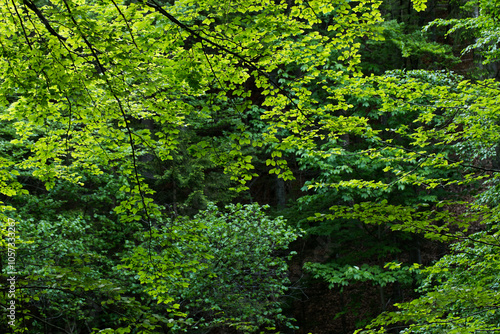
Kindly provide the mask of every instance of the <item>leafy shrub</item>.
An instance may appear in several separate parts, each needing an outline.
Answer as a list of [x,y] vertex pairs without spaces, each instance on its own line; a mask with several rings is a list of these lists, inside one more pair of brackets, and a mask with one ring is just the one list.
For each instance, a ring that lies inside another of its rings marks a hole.
[[190,330],[197,328],[206,329],[219,327],[232,328],[242,332],[254,332],[263,326],[269,329],[281,323],[292,328],[290,320],[282,314],[281,301],[287,290],[287,264],[283,256],[277,252],[286,250],[289,244],[301,234],[286,225],[282,217],[268,218],[263,211],[267,206],[262,207],[257,204],[245,205],[240,204],[226,206],[226,211],[221,211],[211,203],[206,210],[196,215],[194,219],[206,226],[203,232],[211,259],[205,260],[205,266],[192,274],[189,287],[181,293],[184,308],[191,318],[186,322],[192,324]]

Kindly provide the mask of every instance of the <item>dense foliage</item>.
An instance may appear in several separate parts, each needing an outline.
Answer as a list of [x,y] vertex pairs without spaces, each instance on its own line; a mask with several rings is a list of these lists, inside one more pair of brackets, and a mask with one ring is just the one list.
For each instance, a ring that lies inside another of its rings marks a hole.
[[[2,266],[0,304],[6,313],[0,320],[1,332],[58,333],[280,332],[307,330],[292,320],[289,262],[297,249],[294,276],[306,275],[297,283],[304,290],[322,281],[343,300],[347,289],[372,284],[379,292],[379,304],[357,317],[358,332],[465,333],[499,330],[498,256],[500,88],[498,81],[499,43],[498,0],[466,1],[458,12],[456,3],[439,1],[253,0],[98,1],[90,0],[13,0],[0,3],[0,206]],[[292,243],[301,236],[306,244],[323,239],[323,257],[308,256],[309,250]],[[442,250],[431,254],[435,262],[422,260],[423,245]],[[343,318],[342,331],[347,332],[346,309],[330,318]]]

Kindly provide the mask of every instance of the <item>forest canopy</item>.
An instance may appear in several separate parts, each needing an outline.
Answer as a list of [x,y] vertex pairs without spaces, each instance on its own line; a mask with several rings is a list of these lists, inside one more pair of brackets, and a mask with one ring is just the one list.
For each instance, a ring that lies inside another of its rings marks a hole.
[[[498,191],[500,116],[498,1],[280,0],[148,0],[144,1],[44,0],[15,0],[0,2],[0,208],[1,232],[1,332],[9,333],[254,333],[259,332],[468,333],[500,331]],[[334,329],[329,320],[314,326],[294,308],[303,307],[309,290],[320,287],[341,306],[338,310],[315,304],[314,312],[340,322]],[[366,303],[355,306],[358,294]]]

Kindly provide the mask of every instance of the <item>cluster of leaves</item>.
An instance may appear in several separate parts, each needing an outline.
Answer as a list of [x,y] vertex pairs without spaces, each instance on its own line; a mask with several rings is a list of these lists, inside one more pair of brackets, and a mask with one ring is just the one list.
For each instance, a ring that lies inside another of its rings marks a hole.
[[498,9],[500,5],[497,0],[478,0],[480,1],[467,2],[461,7],[466,16],[458,19],[437,19],[424,28],[427,30],[433,27],[450,27],[447,32],[447,35],[459,32],[462,34],[469,34],[474,37],[474,41],[461,51],[465,53],[475,50],[484,57],[482,61],[485,64],[497,62],[500,57],[500,51],[497,49],[500,42],[500,34],[498,18],[500,13]]
[[[368,326],[367,329],[356,333],[384,333],[395,328],[401,328],[401,324],[407,324],[408,328],[400,333],[461,333],[494,332],[500,330],[500,317],[498,313],[500,302],[499,279],[497,273],[499,268],[498,249],[498,232],[493,233],[479,232],[469,236],[468,240],[453,245],[451,254],[446,255],[433,265],[420,271],[424,278],[418,290],[423,296],[410,302],[396,304],[398,311],[388,312],[380,316]],[[377,331],[373,328],[382,328]]]
[[391,283],[397,282],[403,284],[408,284],[412,282],[413,278],[411,275],[411,271],[419,267],[418,265],[411,268],[402,268],[399,266],[391,267],[391,263],[384,267],[390,267],[392,271],[387,271],[378,266],[371,266],[367,264],[363,264],[361,267],[348,265],[341,267],[335,264],[306,263],[304,269],[311,272],[315,278],[320,278],[326,281],[331,289],[339,286],[343,287],[355,282],[363,282],[368,281],[373,283],[374,285],[383,287]]

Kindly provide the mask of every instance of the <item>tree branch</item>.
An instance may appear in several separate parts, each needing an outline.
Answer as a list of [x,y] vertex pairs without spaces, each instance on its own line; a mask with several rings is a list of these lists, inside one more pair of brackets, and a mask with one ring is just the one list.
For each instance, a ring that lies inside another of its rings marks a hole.
[[265,72],[254,63],[252,61],[248,60],[236,52],[232,51],[224,46],[202,36],[198,33],[186,25],[177,20],[177,19],[166,11],[154,0],[148,0],[145,4],[150,7],[156,9],[160,13],[166,17],[173,23],[197,38],[202,41],[204,41],[213,46],[217,49],[225,52],[235,57],[256,71],[267,79],[279,92],[285,96],[288,100],[310,123],[313,123],[309,116],[307,116],[297,104],[293,100],[289,94],[275,81],[271,78],[269,74]]
[[49,32],[49,33],[58,38],[61,42],[65,42],[67,39],[56,32],[54,28],[53,28],[48,20],[43,14],[36,6],[31,0],[23,0],[23,3],[37,15],[41,21],[45,26]]

